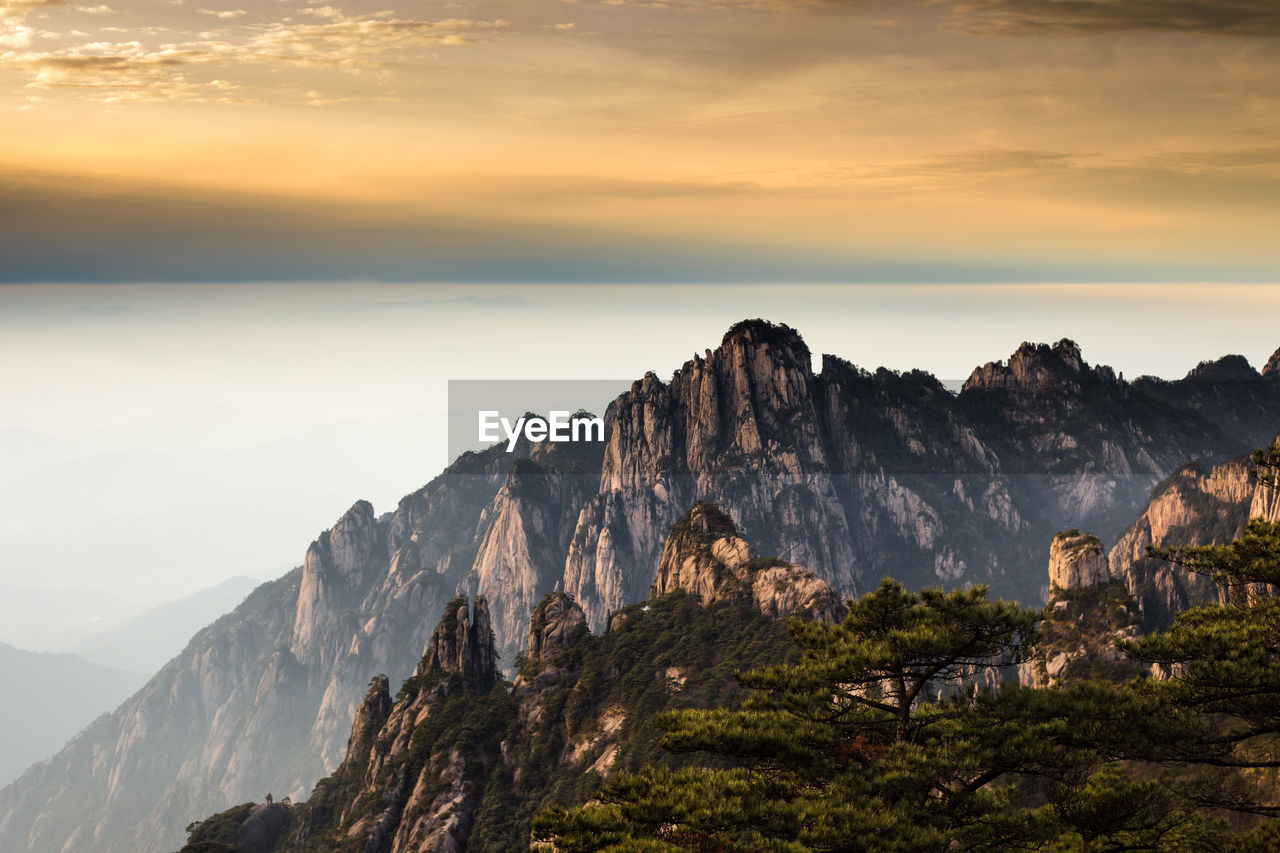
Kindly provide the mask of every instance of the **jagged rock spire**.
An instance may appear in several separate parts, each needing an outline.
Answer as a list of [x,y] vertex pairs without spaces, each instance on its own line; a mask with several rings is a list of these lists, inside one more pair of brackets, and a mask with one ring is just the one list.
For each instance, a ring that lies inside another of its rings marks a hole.
[[456,673],[472,681],[477,689],[486,690],[496,682],[496,654],[494,648],[494,638],[488,604],[484,597],[476,597],[473,612],[469,612],[467,599],[463,596],[451,601],[444,616],[431,635],[415,674],[421,676],[436,670],[446,673]]
[[562,592],[557,591],[547,595],[539,604],[531,617],[527,650],[528,657],[532,660],[548,660],[560,651],[572,645],[588,632],[585,613],[573,598]]

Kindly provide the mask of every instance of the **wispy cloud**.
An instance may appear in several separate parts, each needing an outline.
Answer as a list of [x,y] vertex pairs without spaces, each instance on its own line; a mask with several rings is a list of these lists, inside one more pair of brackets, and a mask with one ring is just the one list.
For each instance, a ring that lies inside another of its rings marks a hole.
[[[302,10],[317,21],[276,20],[246,25],[235,33],[211,32],[193,40],[149,46],[140,40],[96,40],[50,50],[32,51],[33,30],[13,20],[0,27],[0,46],[13,49],[0,54],[0,67],[27,72],[29,88],[77,90],[105,102],[184,100],[239,103],[251,99],[237,92],[244,85],[231,79],[250,66],[332,67],[351,70],[379,68],[389,53],[438,46],[461,46],[509,28],[510,21],[451,18],[434,21],[393,17],[391,12],[357,17],[327,6]],[[197,12],[221,19],[239,19],[249,14],[244,10],[201,10]],[[341,103],[351,98],[306,98],[310,105]]]
[[67,5],[67,0],[0,0],[0,18],[18,17],[23,16],[34,10],[47,7]]

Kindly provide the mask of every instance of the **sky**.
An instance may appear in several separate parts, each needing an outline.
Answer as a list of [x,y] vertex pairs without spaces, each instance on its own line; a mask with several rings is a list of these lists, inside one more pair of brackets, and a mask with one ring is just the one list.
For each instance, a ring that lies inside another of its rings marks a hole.
[[0,279],[11,281],[301,281],[780,282],[1275,281],[1280,251],[1280,12],[1272,0],[540,0],[306,2],[302,0],[0,0],[0,257]]
[[237,574],[268,579],[299,563],[310,540],[360,497],[384,512],[447,464],[447,384],[456,379],[597,379],[622,385],[652,369],[664,377],[743,317],[762,316],[796,326],[816,353],[832,352],[865,367],[922,368],[955,382],[1026,341],[1078,340],[1088,360],[1134,375],[1180,376],[1202,359],[1240,352],[1260,367],[1280,343],[1272,323],[1280,296],[1280,8],[1271,0],[414,0],[0,0],[0,593],[68,591],[115,614],[183,596]]

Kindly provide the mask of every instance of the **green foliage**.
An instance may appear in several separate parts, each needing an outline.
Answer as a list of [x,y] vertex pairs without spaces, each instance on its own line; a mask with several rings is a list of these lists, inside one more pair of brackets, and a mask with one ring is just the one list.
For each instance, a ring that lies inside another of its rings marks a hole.
[[[1121,850],[1215,851],[1276,849],[1274,821],[1250,827],[1250,816],[1273,814],[1266,784],[1239,771],[1271,772],[1280,715],[1275,649],[1280,604],[1260,598],[1230,620],[1226,608],[1206,608],[1181,615],[1171,632],[1127,644],[1138,657],[1176,667],[1173,679],[1136,678],[1126,684],[1070,678],[1059,687],[983,689],[982,671],[1028,657],[1036,615],[1009,603],[987,601],[985,590],[909,592],[888,580],[878,590],[850,604],[849,616],[840,626],[792,621],[789,632],[804,656],[797,662],[740,673],[739,682],[754,692],[739,708],[673,709],[656,716],[667,751],[702,758],[693,767],[650,766],[607,782],[591,805],[547,810],[534,822],[534,836],[561,851],[927,851],[1032,849],[1068,853]],[[1064,624],[1045,627],[1049,642],[1074,643],[1091,631],[1131,628],[1136,617],[1124,589],[1106,587],[1066,594]],[[1247,543],[1224,552],[1234,572],[1243,568],[1241,553],[1261,553]],[[1272,557],[1254,559],[1244,576],[1257,578]]]
[[[612,772],[628,773],[650,767],[663,773],[687,765],[691,759],[662,749],[660,721],[666,712],[709,707],[737,708],[744,694],[733,676],[740,669],[797,658],[796,649],[788,642],[785,627],[758,614],[744,601],[723,601],[704,608],[694,596],[679,592],[656,601],[624,608],[607,634],[586,637],[559,654],[545,675],[526,674],[525,678],[535,678],[542,725],[533,730],[513,725],[507,740],[507,762],[494,770],[477,816],[468,850],[498,853],[527,847],[533,815],[545,808],[576,806],[598,794],[603,776],[587,769],[609,749],[613,750]],[[611,735],[603,730],[607,719],[617,728]]]
[[738,674],[739,683],[756,691],[741,709],[675,710],[658,716],[657,724],[667,731],[662,744],[674,753],[707,753],[720,758],[721,766],[687,767],[677,771],[652,768],[608,782],[597,797],[603,805],[545,812],[535,824],[535,836],[564,850],[643,849],[774,851],[848,849],[849,838],[875,839],[876,850],[946,850],[957,841],[964,846],[1010,844],[1027,834],[1036,816],[1010,811],[1006,792],[991,785],[999,775],[1000,749],[989,755],[989,767],[974,759],[981,751],[962,748],[982,737],[968,693],[982,671],[1022,660],[1033,638],[1036,614],[1005,601],[988,602],[985,588],[948,592],[932,588],[914,594],[888,579],[874,592],[850,604],[849,614],[840,625],[791,620],[788,630],[804,655],[798,663],[768,666]]
[[178,853],[240,853],[241,827],[256,803],[244,803],[200,821],[193,822],[187,826],[188,842]]
[[693,504],[689,510],[681,516],[673,526],[670,537],[677,538],[681,535],[693,532],[708,539],[713,540],[727,536],[738,536],[738,530],[731,516],[721,510],[714,502],[699,500]]
[[1120,655],[1117,642],[1137,630],[1142,622],[1138,606],[1123,583],[1113,582],[1067,589],[1055,589],[1052,600],[1040,625],[1036,666],[1041,679],[1047,679],[1046,663],[1058,655],[1067,655],[1067,664],[1058,676],[1058,680],[1100,679],[1120,683],[1140,675],[1143,671],[1141,664]]

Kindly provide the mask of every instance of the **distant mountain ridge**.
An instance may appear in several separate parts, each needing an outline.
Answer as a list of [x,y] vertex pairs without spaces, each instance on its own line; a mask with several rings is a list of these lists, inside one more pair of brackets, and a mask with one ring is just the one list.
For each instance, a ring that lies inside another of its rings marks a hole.
[[45,758],[101,715],[113,710],[147,680],[144,674],[106,667],[70,654],[28,652],[0,642],[0,683],[6,684],[6,701],[0,704],[0,779],[6,784],[15,779],[30,765]]
[[536,605],[557,587],[577,600],[587,624],[598,632],[620,607],[647,599],[672,525],[700,498],[720,504],[759,551],[806,568],[842,595],[857,594],[891,574],[908,585],[990,583],[994,593],[1034,602],[1045,598],[1044,548],[1056,531],[1078,526],[1113,541],[1146,504],[1152,487],[1190,459],[1212,464],[1265,444],[1280,426],[1280,386],[1274,370],[1246,377],[1205,370],[1153,390],[1086,363],[1075,344],[1022,345],[1009,360],[978,367],[958,395],[924,372],[867,371],[829,355],[814,375],[809,350],[794,329],[756,320],[731,327],[717,349],[691,359],[667,383],[648,373],[607,407],[605,444],[522,445],[467,454],[385,516],[359,501],[307,549],[303,566],[256,590],[233,612],[207,628],[119,710],[0,794],[0,849],[19,851],[162,853],[181,845],[180,829],[189,821],[270,792],[299,796],[342,761],[352,718],[374,672],[398,681],[413,671],[438,615],[457,594],[486,598],[500,667],[513,665]]
[[259,582],[244,576],[237,576],[178,600],[159,605],[131,618],[119,626],[92,636],[77,644],[72,650],[86,659],[103,665],[144,673],[154,673],[181,651],[194,633],[238,605]]

